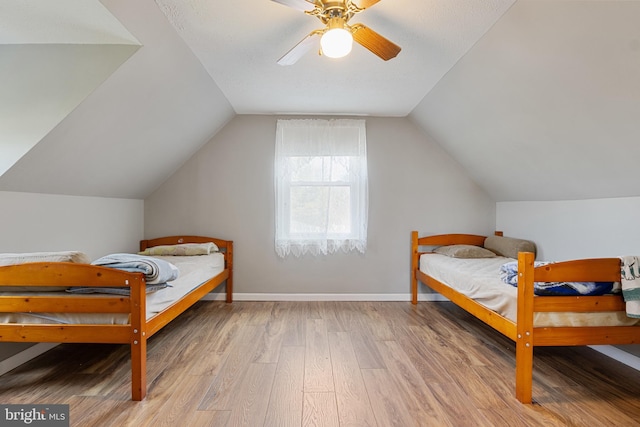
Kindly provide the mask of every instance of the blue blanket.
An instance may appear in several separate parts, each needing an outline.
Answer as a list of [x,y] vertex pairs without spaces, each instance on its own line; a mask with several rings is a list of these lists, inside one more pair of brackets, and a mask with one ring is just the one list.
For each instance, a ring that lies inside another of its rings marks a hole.
[[148,285],[165,283],[177,279],[179,272],[177,267],[170,263],[161,259],[152,257],[125,253],[118,253],[105,256],[96,260],[92,264],[94,265],[118,269],[131,272],[140,272],[144,274],[146,283]]
[[[602,295],[613,292],[613,282],[534,282],[534,295],[553,295],[557,296],[578,295],[592,296],[597,295]],[[503,281],[508,284],[517,287],[518,283],[518,276],[517,272],[518,264],[516,260],[502,265],[500,269],[500,276]],[[548,262],[534,262],[535,267],[548,264]]]

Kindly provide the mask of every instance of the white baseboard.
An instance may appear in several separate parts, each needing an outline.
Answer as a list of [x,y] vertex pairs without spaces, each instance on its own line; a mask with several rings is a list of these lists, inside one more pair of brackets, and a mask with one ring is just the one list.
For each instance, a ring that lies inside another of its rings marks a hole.
[[616,347],[609,345],[595,345],[589,347],[611,358],[632,368],[640,371],[640,357],[634,355],[624,351]]
[[12,370],[34,358],[59,345],[58,343],[36,343],[36,344],[4,360],[0,361],[0,376]]
[[[304,293],[300,294],[282,293],[234,293],[233,296],[234,301],[411,301],[411,294],[318,294]],[[442,295],[434,293],[418,294],[418,301],[448,301]],[[210,293],[202,299],[212,301],[223,300],[226,298],[225,293]]]

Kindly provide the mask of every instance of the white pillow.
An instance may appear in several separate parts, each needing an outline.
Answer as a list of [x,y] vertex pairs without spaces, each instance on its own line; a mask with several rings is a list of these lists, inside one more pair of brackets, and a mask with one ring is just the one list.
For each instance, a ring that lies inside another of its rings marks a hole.
[[163,245],[151,247],[139,252],[140,255],[157,256],[183,256],[204,255],[208,255],[219,251],[219,249],[215,243],[211,242],[205,243],[189,243],[173,245]]

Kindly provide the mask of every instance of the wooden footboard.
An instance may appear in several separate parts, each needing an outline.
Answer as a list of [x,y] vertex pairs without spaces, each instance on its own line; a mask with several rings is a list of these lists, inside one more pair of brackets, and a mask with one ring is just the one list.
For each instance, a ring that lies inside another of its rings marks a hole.
[[[0,291],[11,288],[14,293],[16,286],[25,287],[16,294],[0,296],[0,313],[118,313],[128,315],[129,324],[54,324],[8,323],[0,324],[0,342],[104,343],[129,344],[131,349],[132,399],[138,401],[144,399],[146,392],[146,360],[147,340],[172,320],[208,293],[226,282],[226,301],[232,303],[233,275],[233,242],[200,236],[175,236],[165,238],[141,241],[141,248],[169,244],[214,242],[225,255],[225,267],[223,271],[186,295],[163,311],[150,318],[146,319],[146,285],[143,274],[84,264],[53,262],[42,262],[0,267]],[[53,295],[41,296],[26,290],[31,287],[55,288],[76,286],[105,287],[130,287],[130,295],[89,295],[67,294],[63,292]]]
[[419,252],[419,246],[433,246],[451,244],[470,244],[477,245],[482,236],[456,235],[432,236],[418,239],[418,232],[412,232],[411,286],[412,290],[412,303],[417,304],[417,284],[421,282],[438,292],[485,323],[516,342],[516,398],[523,403],[532,403],[532,393],[533,350],[535,346],[558,346],[624,344],[640,343],[640,326],[550,327],[534,327],[535,313],[548,312],[586,313],[596,312],[625,311],[625,305],[620,295],[589,296],[549,296],[539,297],[534,295],[534,282],[620,281],[620,260],[616,258],[588,259],[560,262],[534,267],[534,253],[523,252],[518,255],[518,284],[517,317],[515,322],[502,316],[420,271],[419,266],[420,257],[424,252]]

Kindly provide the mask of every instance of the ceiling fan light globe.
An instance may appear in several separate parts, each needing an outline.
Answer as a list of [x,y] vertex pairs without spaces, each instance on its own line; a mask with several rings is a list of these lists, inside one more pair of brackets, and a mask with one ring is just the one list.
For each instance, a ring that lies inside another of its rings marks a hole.
[[340,58],[346,56],[351,52],[353,43],[353,37],[350,31],[343,28],[335,28],[327,31],[323,34],[320,43],[321,43],[322,53],[326,56],[332,58]]

